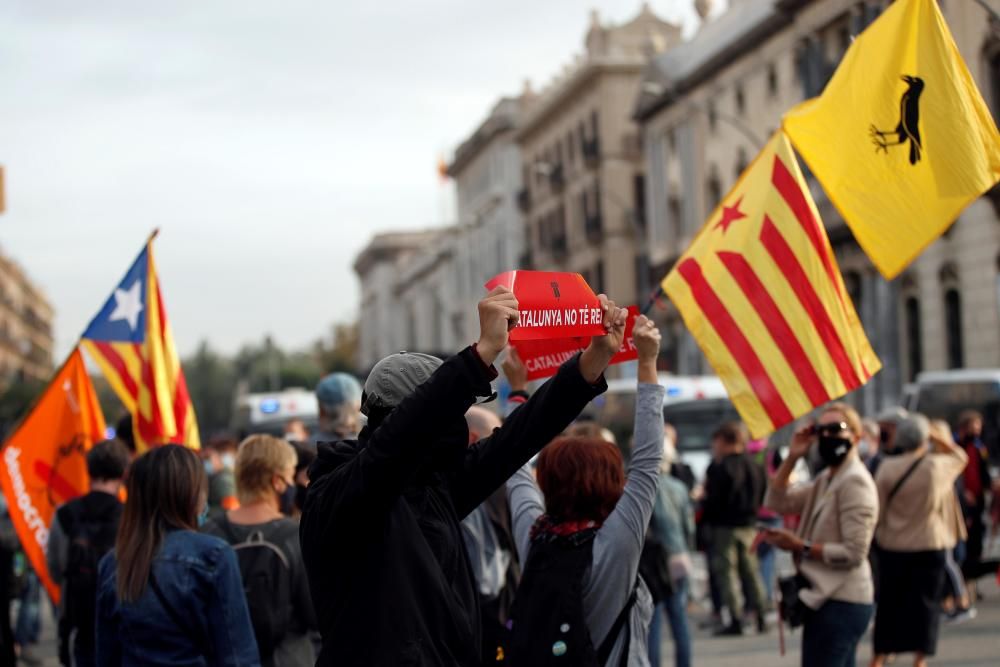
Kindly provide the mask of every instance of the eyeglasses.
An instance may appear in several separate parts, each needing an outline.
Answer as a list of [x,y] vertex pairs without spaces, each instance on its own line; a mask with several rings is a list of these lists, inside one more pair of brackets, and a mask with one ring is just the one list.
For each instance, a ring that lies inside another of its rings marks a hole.
[[844,422],[833,423],[817,424],[815,427],[815,432],[819,435],[834,436],[844,431],[850,430],[848,424]]

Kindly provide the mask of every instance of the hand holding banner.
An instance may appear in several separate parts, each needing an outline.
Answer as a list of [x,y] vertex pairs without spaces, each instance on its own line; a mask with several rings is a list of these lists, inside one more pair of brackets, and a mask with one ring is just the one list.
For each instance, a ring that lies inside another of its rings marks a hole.
[[605,335],[600,301],[579,273],[528,271],[509,271],[496,276],[486,284],[486,289],[491,290],[498,286],[504,286],[510,289],[518,299],[520,319],[519,324],[510,333],[510,341],[516,341],[586,337]]
[[[564,362],[590,345],[591,336],[577,336],[568,338],[552,339],[541,339],[512,341],[511,346],[516,350],[528,372],[527,379],[530,381],[552,376]],[[632,333],[639,310],[637,306],[629,306],[624,341],[618,353],[612,358],[610,365],[638,359],[638,353],[632,337]]]

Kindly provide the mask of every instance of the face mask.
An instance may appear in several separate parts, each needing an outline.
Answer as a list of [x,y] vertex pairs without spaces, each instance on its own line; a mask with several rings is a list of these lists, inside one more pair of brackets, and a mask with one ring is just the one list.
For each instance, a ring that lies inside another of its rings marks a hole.
[[872,449],[871,445],[868,439],[866,438],[859,441],[858,447],[859,455],[863,458],[868,456]]
[[206,503],[197,517],[197,524],[199,528],[204,526],[208,519],[208,513],[209,511],[207,503]]
[[295,487],[295,494],[294,505],[300,512],[304,510],[304,506],[306,498],[307,486],[297,485]]
[[818,452],[822,461],[828,466],[836,466],[842,463],[851,449],[851,441],[845,438],[825,436],[820,436],[818,446]]
[[220,458],[223,468],[230,470],[233,470],[235,466],[235,456],[230,453],[225,453],[227,454],[222,454]]
[[289,516],[292,514],[295,508],[296,490],[296,485],[286,485],[285,489],[279,496],[279,509],[282,514]]

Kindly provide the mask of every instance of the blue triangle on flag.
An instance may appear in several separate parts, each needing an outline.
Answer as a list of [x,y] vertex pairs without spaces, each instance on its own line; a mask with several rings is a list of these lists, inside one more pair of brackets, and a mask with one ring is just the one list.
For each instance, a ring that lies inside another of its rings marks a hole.
[[144,248],[105,304],[86,329],[83,338],[96,341],[142,343],[145,337],[147,304],[146,302],[148,269],[147,248]]

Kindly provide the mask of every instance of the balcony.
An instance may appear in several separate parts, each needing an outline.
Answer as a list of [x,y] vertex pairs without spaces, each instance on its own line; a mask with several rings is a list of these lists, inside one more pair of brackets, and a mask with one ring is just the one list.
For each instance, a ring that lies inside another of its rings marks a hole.
[[558,193],[562,191],[565,185],[564,170],[562,164],[557,164],[552,167],[548,177],[549,179],[549,185],[553,192]]
[[582,145],[582,153],[585,164],[589,168],[595,168],[600,163],[600,146],[599,141],[596,137],[588,139],[584,139]]
[[525,187],[520,189],[516,195],[516,199],[518,207],[522,213],[528,213],[531,208],[531,194],[529,189]]
[[603,219],[599,212],[598,214],[588,214],[585,218],[585,234],[588,242],[595,245],[600,244],[603,239]]

